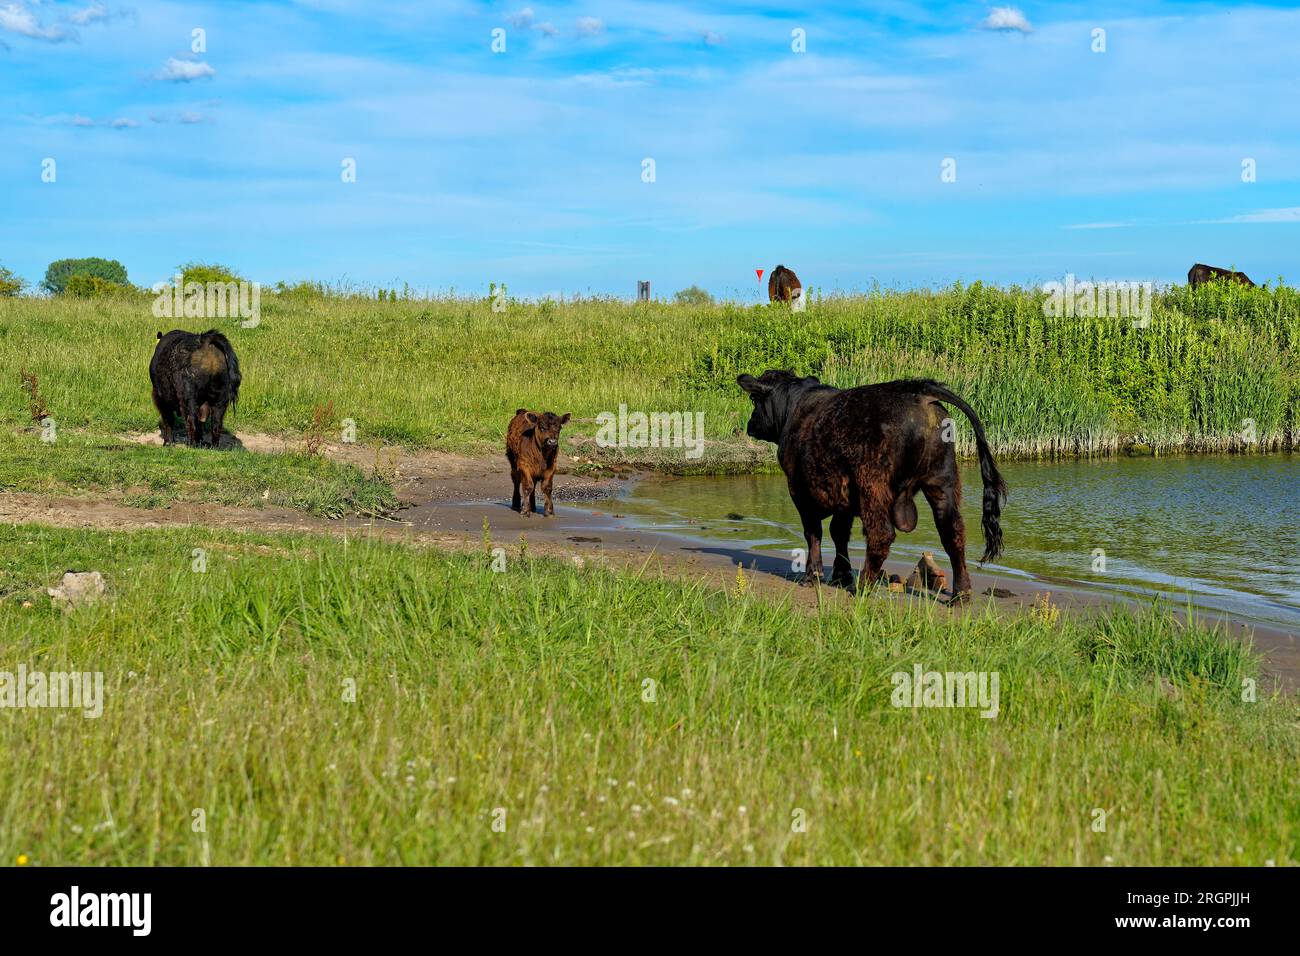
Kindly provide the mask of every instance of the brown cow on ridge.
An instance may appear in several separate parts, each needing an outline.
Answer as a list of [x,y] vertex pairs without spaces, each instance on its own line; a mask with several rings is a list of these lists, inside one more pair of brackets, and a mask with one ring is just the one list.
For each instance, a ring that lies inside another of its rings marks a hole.
[[1194,288],[1211,281],[1222,279],[1242,284],[1249,287],[1256,286],[1244,273],[1197,263],[1188,271],[1188,285]]
[[914,531],[918,518],[914,495],[922,491],[930,505],[942,543],[953,565],[952,602],[969,600],[972,585],[965,561],[965,531],[960,509],[961,489],[951,422],[941,400],[963,411],[973,426],[983,486],[983,528],[986,546],[982,562],[997,558],[1002,551],[1001,504],[1008,491],[991,455],[982,424],[972,408],[946,386],[930,380],[903,380],[842,390],[787,371],[768,370],[759,377],[740,375],[737,383],[750,395],[754,407],[746,432],[752,437],[777,444],[778,460],[787,477],[789,490],[801,519],[808,548],[806,583],[820,583],[822,522],[828,515],[836,553],[830,582],[852,588],[853,575],[848,550],[854,518],[861,519],[868,554],[857,586],[860,594],[882,577],[883,565],[897,531]]
[[536,511],[535,484],[540,481],[544,499],[544,516],[554,515],[552,489],[561,429],[571,418],[569,412],[559,417],[552,412],[538,413],[519,408],[509,424],[506,439],[506,455],[511,467],[511,474],[514,485],[512,508],[526,517]]
[[782,265],[777,265],[770,274],[768,289],[770,301],[789,302],[802,295],[802,286],[796,274]]

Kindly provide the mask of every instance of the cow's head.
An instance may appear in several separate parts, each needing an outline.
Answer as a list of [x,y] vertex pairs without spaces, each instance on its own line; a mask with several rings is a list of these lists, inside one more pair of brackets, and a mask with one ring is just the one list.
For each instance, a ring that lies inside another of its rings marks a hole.
[[779,441],[789,415],[806,389],[821,384],[815,377],[799,377],[791,370],[768,370],[756,378],[747,374],[738,375],[737,381],[741,388],[749,394],[754,406],[747,428],[747,434],[756,439],[775,443]]
[[570,412],[558,417],[554,412],[547,412],[539,414],[529,411],[524,414],[537,445],[544,448],[558,448],[559,438],[562,426],[570,420]]

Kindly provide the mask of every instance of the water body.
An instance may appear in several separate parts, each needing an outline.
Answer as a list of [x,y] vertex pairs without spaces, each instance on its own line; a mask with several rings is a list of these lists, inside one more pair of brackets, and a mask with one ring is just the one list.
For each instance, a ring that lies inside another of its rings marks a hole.
[[[1142,597],[1162,593],[1174,601],[1290,628],[1300,628],[1300,455],[1135,458],[1057,463],[1007,462],[999,465],[1012,491],[1003,514],[1006,553],[984,569],[1013,576],[1122,590]],[[667,531],[698,540],[787,553],[804,545],[799,522],[782,476],[750,476],[725,478],[653,478],[637,483],[617,505],[631,527]],[[924,497],[916,496],[920,521],[914,533],[898,535],[890,557],[916,557],[931,549],[944,567],[948,566]],[[980,479],[972,462],[962,472],[969,561],[973,562],[984,549],[979,529]],[[856,568],[863,556],[860,528],[855,526],[853,547]],[[827,532],[824,544],[828,562],[833,549]],[[1100,570],[1097,549],[1105,553],[1104,571]]]

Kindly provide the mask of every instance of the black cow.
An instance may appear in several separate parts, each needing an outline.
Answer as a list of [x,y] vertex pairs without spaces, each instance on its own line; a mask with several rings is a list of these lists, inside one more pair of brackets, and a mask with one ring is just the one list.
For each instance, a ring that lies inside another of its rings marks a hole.
[[746,432],[756,439],[774,442],[795,505],[799,512],[808,548],[806,583],[818,583],[822,574],[821,541],[823,520],[828,517],[836,552],[830,583],[853,587],[848,548],[854,518],[861,520],[868,553],[858,584],[860,593],[883,577],[883,565],[898,530],[912,532],[918,520],[914,497],[919,490],[930,504],[942,543],[953,565],[953,602],[969,600],[971,583],[965,560],[965,529],[960,510],[961,488],[951,422],[941,400],[958,408],[972,421],[983,484],[983,528],[986,546],[982,562],[997,558],[1002,550],[1001,505],[1008,491],[990,452],[982,424],[972,408],[946,386],[930,380],[905,380],[841,390],[789,371],[768,370],[759,377],[740,375],[737,382],[751,397],[754,407]]
[[187,444],[217,447],[221,437],[224,417],[228,408],[236,404],[241,381],[239,364],[232,346],[222,333],[213,329],[198,335],[178,329],[165,334],[158,332],[158,341],[149,369],[153,390],[153,400],[161,416],[161,433],[165,445],[175,442],[174,428],[178,416],[185,422]]
[[1249,287],[1256,286],[1244,273],[1198,263],[1188,271],[1188,284],[1193,288],[1208,282],[1220,279],[1239,283]]

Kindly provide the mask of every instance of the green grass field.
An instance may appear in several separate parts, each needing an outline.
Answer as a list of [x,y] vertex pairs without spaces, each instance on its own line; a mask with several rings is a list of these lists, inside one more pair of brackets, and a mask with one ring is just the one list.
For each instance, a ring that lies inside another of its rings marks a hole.
[[[1158,613],[1088,621],[1026,616],[1007,621],[903,608],[870,599],[817,615],[752,595],[511,555],[506,573],[493,573],[486,555],[456,556],[355,540],[190,531],[100,533],[11,526],[0,528],[0,620],[6,669],[102,671],[106,698],[101,718],[54,710],[0,711],[6,771],[0,778],[0,856],[33,864],[1109,864],[1294,864],[1300,860],[1300,806],[1293,797],[1300,746],[1295,699],[1242,702],[1242,683],[1257,667],[1241,646]],[[1000,714],[990,720],[968,710],[891,707],[891,673],[925,669],[999,672]],[[108,577],[110,601],[66,614],[52,608],[42,592],[67,567],[97,567]],[[192,571],[193,548],[207,550],[207,573]]]
[[[1300,807],[1293,795],[1300,721],[1296,698],[1242,700],[1259,662],[1239,644],[1159,610],[1099,617],[962,615],[865,598],[813,612],[752,593],[512,555],[501,574],[485,558],[335,537],[185,530],[96,532],[0,525],[0,671],[102,671],[107,697],[101,718],[60,710],[1,710],[0,859],[35,864],[1243,864],[1300,863]],[[973,402],[1002,457],[1206,450],[1259,451],[1293,446],[1300,385],[1300,319],[1292,290],[1178,289],[1158,298],[1152,322],[1044,319],[1038,292],[975,288],[817,299],[800,315],[782,308],[586,302],[513,304],[501,315],[481,301],[266,296],[261,326],[153,319],[146,299],[0,300],[0,490],[109,497],[146,508],[193,501],[283,505],[318,515],[385,514],[396,502],[383,473],[303,453],[273,455],[140,446],[123,435],[156,429],[146,370],[159,328],[219,325],[231,335],[246,375],[232,430],[304,439],[320,406],[333,403],[332,429],[353,418],[360,441],[498,455],[505,423],[518,405],[574,413],[567,450],[603,460],[682,470],[680,455],[593,447],[594,417],[603,410],[704,411],[710,446],[693,470],[722,472],[771,467],[771,449],[743,438],[749,402],[733,384],[737,372],[789,366],[843,386],[914,374],[945,378]],[[925,670],[997,672],[1001,712],[990,721],[969,710],[891,707],[892,673]],[[109,581],[107,601],[63,614],[44,593],[68,568],[101,570]],[[43,443],[34,410],[56,421],[58,441]]]
[[611,300],[511,304],[499,314],[485,300],[451,299],[378,302],[358,297],[264,297],[262,324],[245,330],[234,320],[159,320],[150,315],[150,299],[0,299],[0,366],[11,377],[0,402],[0,423],[18,426],[30,423],[29,396],[17,386],[20,369],[35,374],[50,415],[66,430],[84,430],[98,437],[157,428],[146,371],[159,328],[217,325],[230,335],[243,364],[245,385],[232,427],[299,436],[311,423],[315,407],[332,401],[336,420],[355,420],[359,438],[475,453],[498,453],[508,419],[519,405],[574,414],[568,438],[594,435],[596,414],[626,405],[634,411],[702,411],[710,444],[703,459],[582,445],[586,454],[683,470],[732,471],[772,466],[743,436],[749,403],[734,383],[736,374],[786,366],[843,386],[908,376],[942,377],[968,398],[986,423],[996,454],[1006,457],[1112,454],[1137,444],[1158,453],[1180,450],[1264,451],[1293,446],[1300,398],[1300,295],[1285,286],[1273,290],[1221,285],[1157,295],[1149,328],[1135,328],[1129,319],[1046,318],[1042,292],[977,286],[936,291],[890,291],[812,300],[802,315],[783,307],[637,305]]

